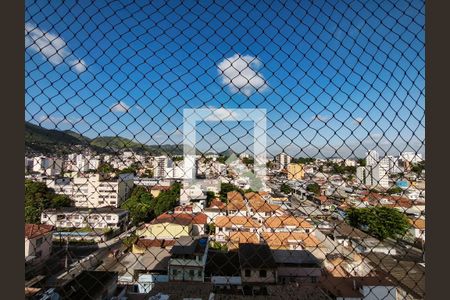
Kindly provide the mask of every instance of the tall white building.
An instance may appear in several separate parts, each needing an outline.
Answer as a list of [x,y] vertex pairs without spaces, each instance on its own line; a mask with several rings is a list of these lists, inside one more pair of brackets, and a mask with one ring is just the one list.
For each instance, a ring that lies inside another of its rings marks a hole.
[[379,155],[377,151],[375,150],[371,150],[367,152],[366,157],[366,166],[375,166],[379,161]]
[[276,160],[279,164],[280,165],[280,169],[287,168],[291,161],[291,157],[285,153],[280,153],[280,154],[276,156]]
[[116,180],[103,180],[99,174],[95,174],[88,176],[79,176],[68,182],[55,180],[49,183],[48,186],[54,189],[57,194],[63,194],[69,196],[74,202],[74,207],[89,207],[89,208],[110,206],[117,207],[124,201],[127,199],[133,187],[134,176],[131,174],[120,174]]
[[398,157],[394,157],[394,156],[389,155],[385,157],[384,156],[383,160],[386,160],[388,164],[389,168],[388,169],[390,174],[397,174],[403,171],[401,170],[400,165],[400,161]]
[[369,165],[357,167],[356,174],[358,181],[362,184],[368,187],[376,187],[389,188],[388,165],[384,164],[378,164],[374,166]]
[[33,158],[33,162],[32,171],[51,176],[61,174],[63,165],[63,161],[60,159],[56,159],[50,158],[43,156],[38,156],[40,157],[35,157]]
[[157,156],[159,157],[154,157],[153,163],[154,173],[154,177],[165,178],[167,175],[166,170],[167,172],[167,168],[172,167],[171,164],[171,160],[166,156]]

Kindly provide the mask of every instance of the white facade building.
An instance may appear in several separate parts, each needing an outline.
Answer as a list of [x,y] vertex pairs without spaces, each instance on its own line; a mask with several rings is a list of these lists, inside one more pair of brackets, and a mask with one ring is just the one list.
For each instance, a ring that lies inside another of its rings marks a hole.
[[99,174],[75,177],[73,180],[68,183],[61,183],[53,180],[49,185],[49,187],[53,188],[57,194],[63,194],[68,196],[73,200],[76,207],[86,207],[93,208],[109,206],[118,207],[121,203],[127,199],[133,187],[134,176],[131,174],[123,174],[119,175],[117,180],[111,181],[102,180]]
[[41,223],[44,224],[54,225],[58,228],[83,228],[88,227],[96,229],[108,228],[115,229],[123,228],[128,223],[128,211],[121,209],[106,207],[93,210],[91,209],[67,207],[69,208],[53,209],[48,209],[43,211],[41,215]]
[[43,156],[38,156],[40,157],[35,157],[33,158],[32,167],[32,171],[35,172],[46,175],[50,176],[57,175],[61,174],[63,167],[63,163],[62,159],[52,158],[47,157]]
[[279,164],[280,165],[280,169],[287,168],[287,167],[291,161],[291,157],[285,153],[280,153],[280,154],[276,156],[276,160]]
[[366,166],[375,166],[379,161],[379,153],[375,150],[371,150],[367,152],[366,157]]

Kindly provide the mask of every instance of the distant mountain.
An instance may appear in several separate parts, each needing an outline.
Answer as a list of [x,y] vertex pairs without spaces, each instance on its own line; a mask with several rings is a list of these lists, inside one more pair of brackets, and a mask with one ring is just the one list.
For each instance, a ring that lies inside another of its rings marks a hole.
[[82,149],[84,147],[90,147],[90,140],[73,132],[67,131],[50,130],[27,122],[25,122],[25,145],[27,153],[61,154],[65,151],[74,151]]
[[63,131],[48,129],[26,122],[25,123],[25,145],[27,154],[38,154],[61,155],[89,149],[98,153],[113,153],[125,149],[130,149],[136,152],[143,153],[147,153],[151,155],[160,155],[164,154],[171,155],[183,155],[183,145],[147,145],[136,142],[129,139],[117,136],[109,137],[99,137],[91,139],[73,131]]

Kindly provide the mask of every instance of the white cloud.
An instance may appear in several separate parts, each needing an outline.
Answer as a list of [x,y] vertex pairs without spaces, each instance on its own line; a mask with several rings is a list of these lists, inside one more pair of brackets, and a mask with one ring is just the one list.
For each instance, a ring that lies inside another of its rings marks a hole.
[[122,101],[120,101],[120,102],[110,107],[110,111],[112,112],[123,113],[128,112],[130,107],[127,105]]
[[207,121],[212,121],[229,120],[238,119],[238,113],[232,109],[220,108],[211,108],[210,111],[210,115],[209,115],[204,119]]
[[83,61],[85,60],[73,60],[75,61],[70,61],[70,63],[69,63],[72,67],[77,73],[81,73],[85,71],[87,67],[85,62]]
[[25,23],[25,47],[43,55],[50,63],[56,66],[65,63],[72,67],[78,73],[84,72],[86,69],[86,63],[82,60],[76,58],[68,47],[66,43],[62,38],[55,34],[48,32],[42,30],[35,25],[30,23]]
[[223,84],[229,87],[230,90],[234,93],[241,92],[247,96],[249,96],[257,91],[262,92],[268,88],[266,81],[261,73],[255,71],[263,65],[255,56],[235,54],[231,57],[225,59],[218,64],[219,73]]

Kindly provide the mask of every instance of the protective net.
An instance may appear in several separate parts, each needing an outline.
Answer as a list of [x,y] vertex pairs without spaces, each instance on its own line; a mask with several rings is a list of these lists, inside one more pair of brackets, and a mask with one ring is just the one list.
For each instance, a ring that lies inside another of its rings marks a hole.
[[25,269],[25,294],[28,299],[230,299],[246,297],[271,299],[424,299],[425,266],[425,116],[424,1],[323,1],[37,1],[25,2]]

